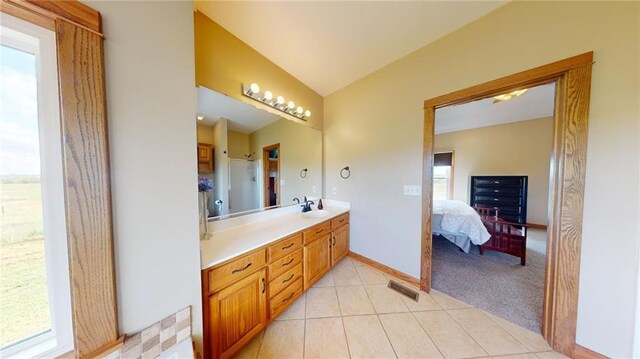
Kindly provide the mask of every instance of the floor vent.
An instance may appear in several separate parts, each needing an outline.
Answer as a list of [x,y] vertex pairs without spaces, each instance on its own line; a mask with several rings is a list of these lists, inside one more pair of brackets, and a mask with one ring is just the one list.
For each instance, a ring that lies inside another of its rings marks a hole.
[[399,283],[392,280],[390,280],[388,284],[388,288],[392,289],[400,293],[417,302],[418,302],[419,297],[419,293],[418,292],[407,287]]

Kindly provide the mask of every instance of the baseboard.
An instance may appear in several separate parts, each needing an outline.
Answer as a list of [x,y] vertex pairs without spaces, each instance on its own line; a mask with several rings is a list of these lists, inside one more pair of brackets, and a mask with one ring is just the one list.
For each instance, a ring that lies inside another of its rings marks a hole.
[[413,277],[402,272],[396,270],[378,262],[351,251],[349,251],[347,255],[353,258],[370,266],[388,274],[406,282],[417,287],[420,287],[419,280]]
[[527,226],[528,224],[529,228],[538,229],[542,229],[546,230],[547,229],[547,225],[531,223],[527,223]]
[[610,358],[606,356],[576,344],[574,349],[573,358],[576,359],[608,359]]

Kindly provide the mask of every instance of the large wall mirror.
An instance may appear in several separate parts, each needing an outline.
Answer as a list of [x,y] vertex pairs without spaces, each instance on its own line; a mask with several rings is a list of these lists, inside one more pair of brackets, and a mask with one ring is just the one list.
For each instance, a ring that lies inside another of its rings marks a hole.
[[264,110],[199,85],[197,89],[198,95],[197,141],[198,175],[209,178],[213,183],[213,189],[208,195],[209,220],[225,219],[232,215],[239,215],[265,209],[281,207],[297,203],[296,198],[302,201],[303,197],[320,197],[322,186],[322,133],[306,125]]

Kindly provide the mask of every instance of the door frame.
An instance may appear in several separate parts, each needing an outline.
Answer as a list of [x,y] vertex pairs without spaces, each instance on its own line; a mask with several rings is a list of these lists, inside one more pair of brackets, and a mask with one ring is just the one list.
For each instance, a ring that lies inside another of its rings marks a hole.
[[277,160],[277,175],[274,183],[276,194],[276,205],[281,205],[280,180],[281,170],[280,163],[281,159],[280,142],[275,144],[263,147],[263,173],[264,195],[263,201],[264,207],[273,207],[269,205],[269,175],[269,152],[273,150],[277,150],[278,155]]
[[586,53],[430,99],[424,101],[423,184],[420,288],[428,292],[431,288],[432,221],[433,147],[436,108],[460,104],[512,91],[555,82],[556,86],[554,120],[553,150],[551,155],[547,253],[544,289],[544,299],[542,325],[542,334],[553,349],[572,358],[575,347],[580,260],[586,163],[589,107],[593,58],[593,52]]

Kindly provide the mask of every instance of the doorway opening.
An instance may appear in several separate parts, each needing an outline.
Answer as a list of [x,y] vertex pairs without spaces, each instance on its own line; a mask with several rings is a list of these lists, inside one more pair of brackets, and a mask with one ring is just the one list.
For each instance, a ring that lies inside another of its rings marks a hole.
[[420,284],[422,290],[430,291],[432,282],[432,233],[434,134],[436,109],[515,92],[523,89],[555,82],[555,99],[553,127],[553,147],[550,167],[548,233],[542,323],[542,333],[553,349],[571,357],[575,348],[580,258],[586,163],[587,133],[593,52],[580,55],[427,100],[424,104],[424,130],[421,265]]
[[267,207],[275,206],[280,204],[280,143],[263,147],[264,180],[264,206]]

